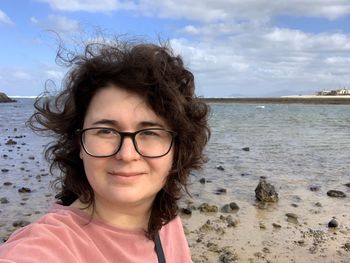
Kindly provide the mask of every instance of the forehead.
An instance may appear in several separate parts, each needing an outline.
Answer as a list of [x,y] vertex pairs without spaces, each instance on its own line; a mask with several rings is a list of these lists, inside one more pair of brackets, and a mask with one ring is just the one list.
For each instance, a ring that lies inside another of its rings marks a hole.
[[122,126],[136,126],[138,123],[148,121],[158,123],[165,126],[165,121],[162,117],[158,116],[148,104],[144,98],[139,95],[116,86],[109,86],[99,90],[94,96],[91,101],[85,116],[84,125],[92,123],[102,119],[109,119],[118,122]]

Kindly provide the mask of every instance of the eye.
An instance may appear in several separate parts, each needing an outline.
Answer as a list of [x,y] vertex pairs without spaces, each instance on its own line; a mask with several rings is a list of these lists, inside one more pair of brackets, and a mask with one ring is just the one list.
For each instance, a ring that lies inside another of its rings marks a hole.
[[162,131],[160,130],[144,130],[140,132],[139,135],[139,136],[150,137],[155,137],[160,136],[160,135]]
[[96,129],[95,133],[97,136],[106,137],[111,137],[115,135],[114,131],[110,129],[104,128],[98,128],[100,129]]

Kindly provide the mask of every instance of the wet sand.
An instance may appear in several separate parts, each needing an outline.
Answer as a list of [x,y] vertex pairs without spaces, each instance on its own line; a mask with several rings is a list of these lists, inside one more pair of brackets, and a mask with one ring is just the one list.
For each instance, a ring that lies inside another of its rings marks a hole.
[[[254,198],[254,189],[252,189],[252,200],[241,200],[237,202],[240,209],[231,213],[220,212],[220,201],[222,206],[225,202],[225,198],[214,195],[208,198],[212,200],[208,205],[216,205],[219,211],[212,213],[199,212],[200,200],[188,199],[182,203],[184,207],[193,207],[192,215],[182,214],[183,222],[193,257],[193,262],[276,262],[280,263],[289,262],[338,262],[349,262],[350,250],[350,214],[349,191],[344,185],[345,190],[349,196],[345,198],[336,198],[327,196],[326,189],[315,192],[305,189],[300,189],[296,192],[291,193],[281,190],[279,191],[280,197],[278,203],[259,203]],[[327,225],[334,217],[339,224],[337,228],[331,228]],[[295,215],[297,219],[285,215],[289,213]]]

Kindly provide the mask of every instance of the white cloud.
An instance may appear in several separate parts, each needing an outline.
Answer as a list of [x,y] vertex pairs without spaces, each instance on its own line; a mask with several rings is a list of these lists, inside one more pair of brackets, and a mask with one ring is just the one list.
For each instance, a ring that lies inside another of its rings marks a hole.
[[49,15],[47,20],[39,20],[35,17],[31,17],[30,21],[33,23],[46,30],[54,30],[55,32],[64,33],[68,33],[73,34],[79,31],[80,31],[80,25],[78,21],[71,19],[68,18],[64,16],[56,15]]
[[328,19],[335,19],[350,14],[350,2],[342,0],[304,0],[282,1],[260,0],[248,0],[244,1],[238,0],[205,0],[199,1],[177,0],[142,0],[138,1],[133,1],[139,10],[149,15],[154,15],[162,17],[185,18],[190,20],[207,21],[226,21],[234,19],[252,19],[250,18],[261,19],[278,15],[288,15],[307,16],[324,17]]
[[121,9],[127,10],[134,9],[135,4],[131,1],[106,0],[98,0],[100,1],[92,0],[35,0],[41,2],[48,3],[53,10],[68,11],[75,11],[98,12],[109,12],[114,10]]
[[17,79],[24,80],[32,79],[32,76],[26,72],[22,71],[16,71],[14,72],[13,73],[13,77]]
[[12,20],[5,14],[7,13],[4,13],[1,9],[0,11],[0,23],[2,23],[12,25],[14,24]]

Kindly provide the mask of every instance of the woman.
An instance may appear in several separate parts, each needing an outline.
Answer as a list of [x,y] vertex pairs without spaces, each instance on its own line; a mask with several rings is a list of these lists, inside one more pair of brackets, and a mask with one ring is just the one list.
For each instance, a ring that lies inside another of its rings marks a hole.
[[207,124],[208,106],[195,97],[193,75],[184,66],[180,57],[174,55],[168,47],[151,44],[131,44],[118,41],[114,43],[96,43],[87,45],[83,55],[59,57],[72,68],[65,77],[64,88],[58,96],[35,104],[36,111],[28,123],[36,131],[53,132],[56,139],[46,150],[46,156],[50,163],[52,173],[59,171],[61,175],[56,183],[60,186],[58,201],[47,214],[35,222],[15,232],[5,244],[0,247],[0,262],[192,262],[188,246],[179,217],[177,202],[186,186],[188,176],[193,169],[199,169],[203,163],[203,149],[209,138],[210,132]]

